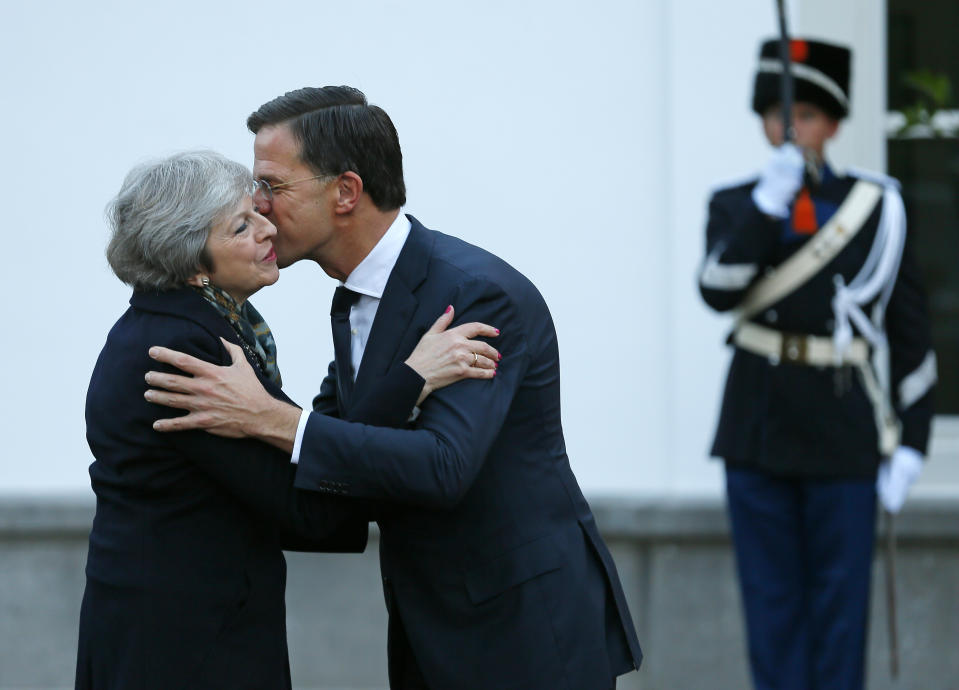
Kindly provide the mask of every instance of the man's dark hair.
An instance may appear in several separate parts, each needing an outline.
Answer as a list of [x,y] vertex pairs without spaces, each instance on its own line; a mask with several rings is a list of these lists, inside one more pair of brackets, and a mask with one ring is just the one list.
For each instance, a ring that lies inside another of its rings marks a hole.
[[363,180],[363,187],[380,211],[394,210],[405,204],[406,194],[402,168],[402,155],[396,130],[387,113],[377,106],[368,104],[365,95],[357,89],[346,86],[327,86],[320,88],[308,87],[289,92],[264,104],[248,117],[247,126],[255,135],[263,126],[287,124],[299,145],[301,159],[319,175],[337,175],[350,170]]

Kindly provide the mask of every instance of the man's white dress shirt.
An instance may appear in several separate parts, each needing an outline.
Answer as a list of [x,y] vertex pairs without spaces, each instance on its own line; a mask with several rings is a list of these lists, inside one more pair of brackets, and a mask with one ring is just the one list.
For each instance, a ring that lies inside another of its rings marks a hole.
[[[359,294],[359,298],[351,309],[349,318],[351,330],[351,360],[354,382],[359,370],[377,310],[390,275],[401,252],[411,229],[411,222],[401,211],[380,240],[341,285]],[[301,413],[296,434],[291,461],[297,464],[305,428],[311,411],[305,408]]]

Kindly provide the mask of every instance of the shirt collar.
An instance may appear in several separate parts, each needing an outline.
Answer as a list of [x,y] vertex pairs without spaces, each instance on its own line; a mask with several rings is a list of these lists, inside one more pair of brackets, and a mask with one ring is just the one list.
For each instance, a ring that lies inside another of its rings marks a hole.
[[378,299],[382,298],[386,284],[411,230],[411,223],[404,213],[399,213],[385,234],[342,284],[352,291]]

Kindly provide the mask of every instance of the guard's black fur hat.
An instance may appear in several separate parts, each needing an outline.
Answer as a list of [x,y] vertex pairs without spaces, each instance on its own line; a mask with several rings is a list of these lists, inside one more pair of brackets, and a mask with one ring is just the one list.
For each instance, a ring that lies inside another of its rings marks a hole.
[[[840,121],[849,114],[851,51],[846,47],[814,40],[792,39],[790,43],[791,53],[791,67],[794,85],[794,102],[807,102],[815,104],[832,117]],[[771,106],[781,102],[782,65],[779,52],[779,39],[764,41],[761,47],[752,103],[753,110],[761,115]]]

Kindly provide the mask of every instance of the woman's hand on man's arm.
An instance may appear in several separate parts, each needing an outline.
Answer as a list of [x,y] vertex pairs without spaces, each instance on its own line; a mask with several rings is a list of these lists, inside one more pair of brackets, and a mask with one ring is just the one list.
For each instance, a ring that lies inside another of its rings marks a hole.
[[463,379],[490,379],[495,376],[497,365],[501,357],[498,351],[486,342],[472,339],[479,337],[498,337],[499,329],[479,322],[468,323],[446,330],[454,317],[454,308],[450,305],[444,314],[440,316],[423,336],[405,363],[426,381],[416,405],[421,404],[430,393]]

